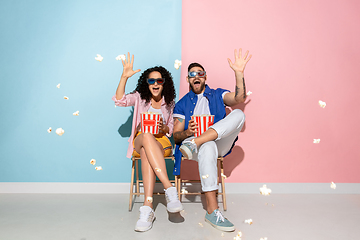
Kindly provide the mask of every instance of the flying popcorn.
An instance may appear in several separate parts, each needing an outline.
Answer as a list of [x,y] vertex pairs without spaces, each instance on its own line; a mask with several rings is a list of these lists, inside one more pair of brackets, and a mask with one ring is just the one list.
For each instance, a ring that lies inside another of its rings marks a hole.
[[244,221],[246,223],[250,225],[253,223],[252,219],[248,219]]
[[320,107],[325,108],[326,106],[326,102],[324,102],[320,100],[319,99],[319,103]]
[[56,134],[60,136],[62,136],[64,134],[64,130],[61,128],[57,128],[56,130]]
[[96,164],[96,160],[95,159],[91,159],[90,162],[90,164],[95,165]]
[[70,99],[66,96],[64,96],[64,99],[66,100]]
[[176,58],[174,65],[175,69],[177,69],[177,71],[180,67],[182,63],[181,60],[177,60]]
[[94,168],[99,171],[100,170],[102,170],[102,167],[101,166],[98,166]]
[[207,174],[205,175],[203,175],[202,178],[205,179],[209,177],[209,175]]
[[55,87],[60,88],[60,83]]
[[161,172],[161,169],[160,168],[156,168],[154,169],[158,172]]
[[147,199],[147,202],[152,203],[153,202],[153,198],[151,197],[147,197],[146,201]]
[[333,182],[331,182],[331,186],[329,186],[333,189],[336,189],[336,184]]
[[227,176],[225,174],[221,173],[221,176],[225,179],[227,179]]
[[260,193],[263,195],[270,195],[271,191],[271,189],[267,188],[266,185],[263,185],[262,189],[261,187],[260,189]]
[[260,238],[260,240],[267,240],[267,237],[263,238]]
[[317,144],[320,143],[320,139],[313,139],[313,143]]
[[123,55],[118,55],[116,58],[116,60],[121,60],[125,61],[126,59],[126,58],[125,54],[121,54]]
[[241,240],[242,234],[242,233],[240,230],[234,238],[234,240]]
[[224,233],[221,233],[221,237],[224,237]]
[[75,116],[79,116],[79,111],[77,111],[72,114]]
[[186,189],[182,188],[181,191],[182,194],[187,194],[188,192]]
[[200,221],[199,223],[200,227],[203,227],[203,225]]
[[251,90],[250,92],[249,90],[246,95],[248,96],[252,94]]
[[49,133],[51,133],[52,129],[50,126],[49,129],[46,131]]
[[98,53],[96,58],[95,56],[95,60],[99,61],[100,63],[103,59],[103,57],[99,54]]

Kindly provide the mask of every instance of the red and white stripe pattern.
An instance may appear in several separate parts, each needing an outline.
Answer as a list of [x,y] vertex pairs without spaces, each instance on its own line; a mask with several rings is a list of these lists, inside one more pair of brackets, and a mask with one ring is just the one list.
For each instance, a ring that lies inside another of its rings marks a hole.
[[193,115],[191,118],[197,123],[198,127],[197,132],[194,133],[194,136],[197,137],[204,133],[208,128],[214,124],[214,115]]
[[159,122],[162,114],[158,113],[144,112],[146,113],[141,113],[141,132],[144,133],[158,134],[159,132]]

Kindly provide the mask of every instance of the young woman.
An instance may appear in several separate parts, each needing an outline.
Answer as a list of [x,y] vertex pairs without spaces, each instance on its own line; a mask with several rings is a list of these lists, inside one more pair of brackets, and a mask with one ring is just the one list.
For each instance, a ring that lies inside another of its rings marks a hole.
[[[125,88],[127,80],[136,73],[140,71],[139,69],[134,71],[133,66],[134,56],[130,59],[130,55],[128,52],[127,59],[122,61],[123,67],[123,72],[116,93],[113,99],[116,105],[124,107],[130,106],[134,106],[134,112],[132,126],[132,133],[129,140],[129,145],[127,155],[130,158],[139,154],[141,158],[141,165],[145,197],[144,203],[140,210],[140,217],[136,224],[135,231],[146,231],[150,229],[155,218],[155,214],[152,208],[152,198],[156,177],[157,176],[164,186],[167,203],[167,211],[173,213],[181,211],[183,207],[178,197],[176,188],[171,185],[167,174],[164,156],[169,156],[172,152],[170,140],[166,136],[171,136],[173,129],[173,116],[174,100],[176,95],[172,78],[171,73],[161,66],[150,68],[143,72],[138,81],[137,86],[134,92],[125,95]],[[156,136],[149,133],[141,133],[141,121],[140,114],[143,112],[159,112],[162,116],[159,125],[160,132]]]

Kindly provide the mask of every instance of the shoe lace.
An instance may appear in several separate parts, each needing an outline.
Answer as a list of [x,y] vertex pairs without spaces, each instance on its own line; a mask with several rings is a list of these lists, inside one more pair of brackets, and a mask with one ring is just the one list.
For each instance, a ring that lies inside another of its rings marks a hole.
[[151,218],[153,213],[151,212],[153,211],[140,211],[140,214],[139,219],[141,219],[141,220],[149,222]]
[[197,146],[193,138],[192,140],[188,142],[188,146],[190,147],[191,151],[197,153]]
[[170,202],[178,200],[178,198],[177,191],[166,191],[166,194],[165,194],[167,202]]
[[222,212],[218,211],[216,211],[215,214],[217,218],[216,222],[219,222],[219,218],[222,223],[223,221],[224,223],[225,219],[223,215]]

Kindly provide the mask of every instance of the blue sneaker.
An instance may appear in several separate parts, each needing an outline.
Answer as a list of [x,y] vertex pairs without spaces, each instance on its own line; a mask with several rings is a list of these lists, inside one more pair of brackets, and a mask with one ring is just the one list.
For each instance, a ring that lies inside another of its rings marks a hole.
[[219,230],[228,232],[235,231],[235,226],[228,220],[223,215],[218,209],[217,209],[212,212],[214,213],[209,214],[206,211],[205,220],[205,221],[212,225],[215,228]]
[[197,146],[193,138],[191,141],[186,141],[181,145],[180,150],[183,156],[187,159],[193,159],[193,154],[196,153],[197,153]]

